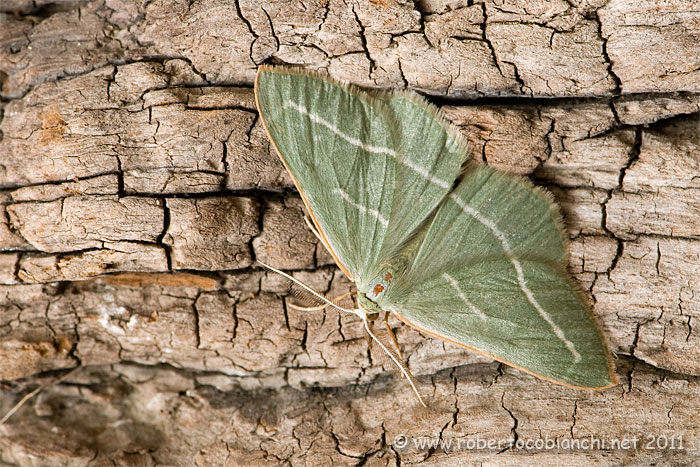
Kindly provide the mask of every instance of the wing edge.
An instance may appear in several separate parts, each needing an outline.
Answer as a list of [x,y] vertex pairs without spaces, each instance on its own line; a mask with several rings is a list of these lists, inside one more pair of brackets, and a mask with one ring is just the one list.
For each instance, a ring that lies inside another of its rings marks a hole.
[[[616,372],[615,373],[611,355],[606,344],[606,359],[607,365],[611,379],[611,383],[605,386],[595,387],[578,386],[541,375],[533,371],[512,363],[502,358],[497,357],[485,351],[471,347],[463,343],[458,342],[446,337],[442,336],[434,331],[430,331],[411,322],[406,318],[402,316],[396,311],[391,310],[394,315],[405,324],[421,332],[444,341],[458,346],[505,364],[519,370],[536,377],[549,382],[574,389],[591,390],[590,391],[607,389],[616,386],[619,382]],[[597,329],[599,325],[594,321]]]

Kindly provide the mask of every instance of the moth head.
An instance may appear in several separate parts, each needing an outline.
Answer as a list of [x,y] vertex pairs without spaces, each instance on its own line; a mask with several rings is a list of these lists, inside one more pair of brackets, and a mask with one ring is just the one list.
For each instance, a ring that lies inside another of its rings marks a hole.
[[368,318],[373,314],[378,315],[379,312],[382,311],[381,307],[375,302],[368,298],[366,294],[359,291],[357,296],[358,300],[358,304],[360,308],[364,309],[367,313]]

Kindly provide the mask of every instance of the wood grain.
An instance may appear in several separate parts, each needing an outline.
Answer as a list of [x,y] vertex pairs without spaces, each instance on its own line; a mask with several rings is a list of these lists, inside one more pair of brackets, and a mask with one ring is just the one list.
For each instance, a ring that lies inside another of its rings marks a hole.
[[[411,465],[426,461],[431,465],[692,465],[700,447],[700,322],[700,15],[693,1],[630,0],[552,1],[382,0],[251,1],[11,0],[0,5],[0,413],[4,414],[25,394],[80,364],[86,368],[57,385],[49,385],[0,427],[1,462],[18,465],[157,464],[184,465]],[[284,269],[333,297],[352,287],[304,224],[301,200],[268,142],[254,106],[252,83],[258,64],[295,64],[364,86],[414,89],[430,97],[469,139],[472,158],[527,177],[549,190],[562,208],[571,242],[570,271],[587,294],[615,353],[620,385],[597,393],[557,387],[391,322],[410,366],[431,406],[421,410],[406,384],[368,350],[361,323],[353,316],[298,311],[290,307],[284,282],[255,265],[256,258]],[[569,446],[575,440],[599,440],[591,448]]]

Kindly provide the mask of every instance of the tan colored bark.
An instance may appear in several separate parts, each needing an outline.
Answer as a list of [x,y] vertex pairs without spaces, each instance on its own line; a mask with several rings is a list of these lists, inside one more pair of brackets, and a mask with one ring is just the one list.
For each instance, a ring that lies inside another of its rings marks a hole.
[[[408,465],[425,461],[434,465],[525,465],[692,464],[700,447],[699,395],[700,199],[700,16],[692,1],[602,1],[322,0],[308,2],[203,0],[199,2],[112,0],[58,2],[14,0],[0,5],[0,346],[0,416],[38,384],[48,383],[77,364],[86,368],[60,384],[49,385],[0,427],[1,461],[21,465],[150,464]],[[269,144],[253,104],[252,81],[260,63],[296,64],[365,86],[415,89],[431,97],[467,137],[474,159],[531,179],[551,192],[562,209],[571,243],[570,270],[587,295],[613,349],[620,385],[605,391],[585,392],[552,385],[389,320],[430,407],[421,410],[405,382],[368,351],[361,322],[356,317],[291,308],[284,281],[254,264],[255,258],[287,270],[320,291],[336,297],[352,286],[303,222],[302,202]],[[564,443],[594,439],[605,445],[591,448],[511,447],[514,442],[557,440]],[[453,443],[431,448],[411,443],[421,439]],[[501,444],[472,450],[478,440]],[[406,448],[396,438],[403,433],[410,439]]]

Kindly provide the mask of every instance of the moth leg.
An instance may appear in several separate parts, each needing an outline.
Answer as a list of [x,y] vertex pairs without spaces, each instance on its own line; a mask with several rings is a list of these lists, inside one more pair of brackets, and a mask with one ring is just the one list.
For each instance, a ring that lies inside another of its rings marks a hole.
[[370,329],[364,334],[365,340],[366,340],[370,351],[372,350],[373,342],[371,335],[372,336],[374,328],[373,326],[374,320],[365,320],[368,328]]
[[325,245],[325,243],[311,221],[308,216],[304,215],[304,220],[308,227],[321,243]]
[[386,329],[387,332],[392,342],[396,349],[397,353],[402,361],[403,360],[404,360],[402,353],[395,335],[388,322],[388,318],[389,314],[387,311],[384,315],[384,321]]
[[420,394],[417,388],[417,384],[410,371],[403,360],[386,344],[373,332],[373,327],[372,323],[375,319],[370,319],[365,309],[359,309],[365,316],[361,316],[368,335],[377,344],[387,357],[393,361],[399,369],[404,377],[407,379],[420,403],[425,407],[427,407]]
[[[390,352],[396,352],[395,356],[402,362],[404,362],[404,360],[396,338],[388,323],[388,313],[384,313],[384,324],[389,340],[381,333],[381,329],[375,330],[374,323],[375,325],[375,319],[368,319],[368,324],[371,331],[377,340],[383,339],[384,344],[379,347],[381,348],[385,346],[390,348],[384,350],[388,356]],[[368,334],[365,335],[371,348],[374,342],[370,339]],[[393,344],[393,348],[389,343],[390,340]],[[401,373],[402,378],[406,376],[402,373]]]

